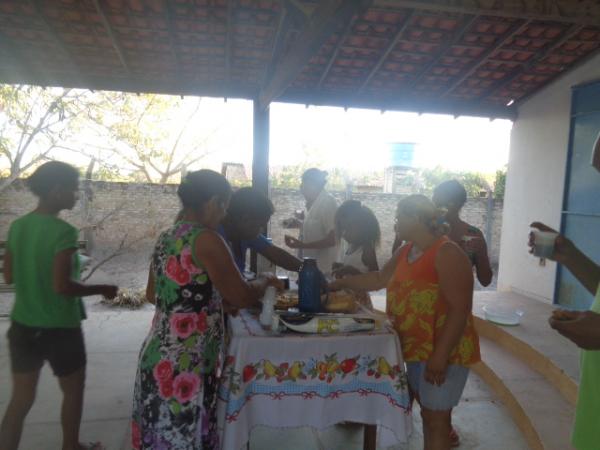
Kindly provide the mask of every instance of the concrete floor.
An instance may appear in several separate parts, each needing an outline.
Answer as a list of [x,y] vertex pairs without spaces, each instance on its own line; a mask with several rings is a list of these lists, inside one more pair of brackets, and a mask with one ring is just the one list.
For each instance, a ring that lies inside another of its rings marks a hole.
[[[152,318],[152,312],[149,308],[141,311],[108,311],[100,309],[90,313],[84,327],[88,352],[88,373],[84,416],[82,426],[82,439],[88,441],[101,440],[109,450],[128,449],[129,417],[133,384],[140,345],[146,334]],[[473,374],[469,381],[461,405],[455,410],[454,421],[463,439],[462,449],[499,450],[525,450],[527,446],[502,405],[495,401],[491,391]],[[250,448],[258,450],[281,449],[284,442],[286,450],[335,449],[349,450],[361,448],[362,428],[354,426],[337,426],[318,432],[309,429],[279,430],[259,428],[253,432]],[[59,420],[60,390],[47,365],[43,370],[36,402],[28,417],[20,449],[29,450],[55,450],[60,448],[61,438]],[[7,346],[5,335],[9,325],[9,320],[3,317],[0,322],[0,408],[3,413],[10,394],[10,378]],[[416,412],[415,417],[415,431],[408,445],[399,448],[414,450],[422,448],[419,418]]]

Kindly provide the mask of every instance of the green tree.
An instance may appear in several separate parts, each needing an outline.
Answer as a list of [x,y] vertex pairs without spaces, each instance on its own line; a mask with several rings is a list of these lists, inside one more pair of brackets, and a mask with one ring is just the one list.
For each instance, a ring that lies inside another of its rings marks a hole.
[[[218,130],[219,126],[207,131],[204,127],[194,126],[203,120],[199,115],[202,98],[198,98],[193,105],[177,97],[151,94],[136,95],[125,93],[103,92],[101,101],[91,115],[100,135],[104,135],[107,143],[96,147],[97,153],[93,156],[100,161],[104,167],[103,176],[124,177],[137,181],[164,183],[177,180],[180,174],[198,162],[209,154],[207,144]],[[108,161],[122,161],[125,165],[110,165]],[[185,114],[181,111],[187,106]]]
[[73,149],[67,145],[80,129],[89,112],[88,91],[58,88],[46,89],[34,86],[22,85],[0,85],[0,162],[5,167],[4,178],[0,186],[0,190],[4,189],[16,179],[45,160],[51,159],[56,149]]
[[494,197],[497,199],[504,199],[506,182],[507,169],[506,167],[501,170],[497,170],[494,186]]

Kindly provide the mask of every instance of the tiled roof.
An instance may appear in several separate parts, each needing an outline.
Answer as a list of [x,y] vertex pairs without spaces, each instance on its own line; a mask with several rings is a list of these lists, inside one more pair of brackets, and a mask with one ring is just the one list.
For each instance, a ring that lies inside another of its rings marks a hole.
[[[579,0],[579,11],[544,11],[480,10],[447,6],[462,2],[431,0],[423,2],[382,1],[376,2],[344,1],[358,6],[310,34],[325,2],[260,0],[0,0],[0,81],[108,89],[255,98],[275,81],[286,80],[284,86],[268,98],[308,103],[368,106],[383,109],[405,109],[510,116],[516,104],[600,49],[600,17],[594,2]],[[288,62],[307,36],[318,37],[311,41],[310,53],[298,53],[295,66]],[[582,4],[588,4],[590,13],[581,14]],[[287,78],[279,73],[289,68]]]

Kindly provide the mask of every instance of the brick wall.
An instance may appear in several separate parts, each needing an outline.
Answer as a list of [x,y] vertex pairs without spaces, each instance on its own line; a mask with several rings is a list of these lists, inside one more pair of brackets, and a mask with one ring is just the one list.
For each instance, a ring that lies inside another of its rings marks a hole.
[[[93,234],[94,245],[99,249],[116,248],[126,234],[128,241],[137,240],[136,250],[151,246],[160,230],[166,228],[173,220],[179,209],[175,185],[167,185],[103,182],[92,182],[87,195],[84,187],[80,194],[80,200],[75,208],[65,214],[64,218],[80,228],[87,223],[93,224],[102,221],[101,227],[97,228]],[[372,209],[380,222],[382,233],[381,258],[385,259],[390,253],[393,240],[393,224],[396,205],[403,195],[376,193],[355,193],[351,196]],[[0,194],[0,232],[5,240],[9,223],[17,217],[31,210],[35,205],[35,198],[28,191],[22,182],[18,181],[10,188]],[[275,244],[283,246],[283,237],[286,232],[294,234],[294,230],[284,230],[281,225],[283,219],[291,217],[294,211],[304,207],[304,201],[298,190],[273,189],[271,195],[276,211],[272,221],[270,232]],[[475,198],[468,201],[463,210],[462,218],[485,232],[487,216],[487,199]],[[498,260],[503,205],[501,201],[494,201],[492,223],[491,258],[494,265]],[[333,192],[340,203],[346,198],[347,192]],[[85,219],[84,206],[87,197],[89,206],[89,220]]]

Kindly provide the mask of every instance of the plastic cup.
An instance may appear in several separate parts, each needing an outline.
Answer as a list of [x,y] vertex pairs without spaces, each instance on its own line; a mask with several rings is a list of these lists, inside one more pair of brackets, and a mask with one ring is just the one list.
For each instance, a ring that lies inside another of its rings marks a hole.
[[542,258],[549,258],[553,255],[556,238],[558,237],[558,233],[556,232],[533,230],[534,240],[534,248],[533,255]]

